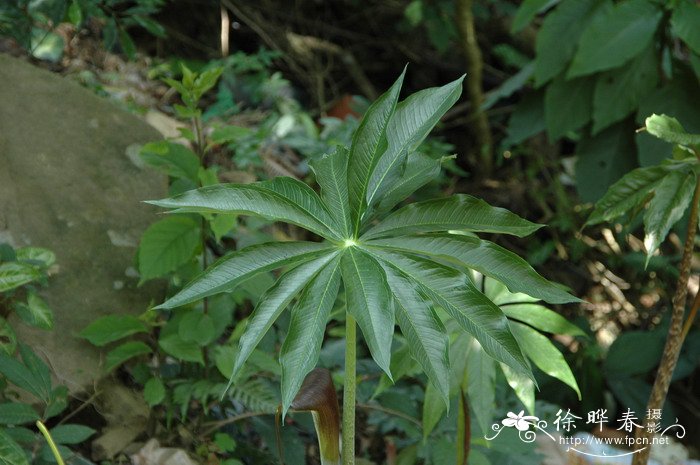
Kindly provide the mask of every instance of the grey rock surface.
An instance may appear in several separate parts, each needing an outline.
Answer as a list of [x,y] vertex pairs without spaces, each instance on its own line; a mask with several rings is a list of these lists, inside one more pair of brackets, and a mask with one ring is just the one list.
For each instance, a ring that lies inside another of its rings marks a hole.
[[156,285],[137,288],[133,270],[136,246],[144,229],[157,219],[156,209],[140,202],[165,196],[167,180],[155,172],[135,166],[126,155],[128,145],[160,139],[160,135],[143,121],[81,87],[76,83],[17,59],[0,54],[0,226],[0,240],[16,246],[32,245],[49,248],[56,253],[60,269],[41,293],[54,311],[55,327],[52,332],[30,328],[16,319],[11,319],[19,340],[31,345],[39,355],[46,359],[59,380],[75,392],[92,385],[101,377],[104,353],[76,336],[81,329],[100,316],[117,313],[142,313],[150,301],[161,298],[162,289]]

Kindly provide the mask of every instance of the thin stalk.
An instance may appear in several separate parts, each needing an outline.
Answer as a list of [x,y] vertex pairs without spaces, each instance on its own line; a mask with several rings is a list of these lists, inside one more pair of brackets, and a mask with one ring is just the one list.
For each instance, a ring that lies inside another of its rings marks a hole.
[[[687,297],[687,291],[697,225],[698,209],[698,203],[700,199],[700,182],[697,182],[692,200],[686,240],[684,246],[683,254],[679,269],[679,276],[673,302],[672,315],[665,346],[650,397],[647,406],[647,410],[657,410],[662,408],[669,389],[673,373],[678,360],[683,341],[683,319]],[[632,465],[647,465],[651,449],[651,432],[649,427],[652,420],[647,420],[642,428],[638,428],[636,434],[636,442],[644,447],[639,453],[634,455]]]
[[58,465],[65,465],[65,464],[54,441],[49,432],[45,426],[41,421],[37,421],[36,425],[44,437],[48,444],[55,458]]
[[343,465],[355,465],[355,428],[356,374],[356,324],[354,318],[348,314],[346,316],[346,328],[345,371],[343,409],[342,448]]

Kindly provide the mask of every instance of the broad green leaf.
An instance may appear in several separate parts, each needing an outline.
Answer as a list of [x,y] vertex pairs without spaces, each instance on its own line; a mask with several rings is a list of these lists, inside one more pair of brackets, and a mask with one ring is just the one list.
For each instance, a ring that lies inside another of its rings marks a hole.
[[497,360],[507,364],[516,370],[531,376],[530,368],[508,326],[508,320],[500,309],[484,295],[476,289],[471,280],[467,275],[451,268],[419,257],[404,253],[398,253],[372,248],[371,253],[387,263],[419,286],[419,290],[456,320],[463,329],[474,336],[489,355]]
[[0,429],[0,465],[30,465],[27,456],[20,445],[19,445],[7,434],[5,430]]
[[167,354],[184,361],[199,363],[200,365],[204,365],[202,349],[198,343],[184,340],[176,333],[175,333],[159,339],[159,345]]
[[394,298],[397,323],[406,339],[411,353],[415,359],[420,365],[442,398],[447,409],[449,409],[449,378],[448,339],[445,328],[428,301],[419,294],[415,284],[389,266],[382,266]]
[[335,223],[318,195],[308,186],[302,182],[288,177],[279,177],[271,180],[247,184],[219,184],[189,191],[172,198],[146,202],[166,208],[173,208],[175,212],[216,213],[233,213],[255,215],[274,221],[281,221],[297,225],[328,239],[340,240],[341,238],[337,232],[328,228]]
[[512,147],[544,131],[546,128],[544,106],[544,92],[542,89],[526,93],[516,106],[508,121],[507,137],[503,140],[504,147]]
[[321,188],[321,197],[328,209],[334,217],[338,225],[338,230],[342,233],[345,238],[351,237],[352,232],[350,206],[348,202],[348,162],[349,152],[347,148],[338,145],[334,151],[321,157],[321,158],[311,164],[316,175],[316,179]]
[[394,113],[406,70],[404,70],[392,87],[375,101],[368,109],[353,136],[352,143],[349,154],[347,178],[348,194],[348,201],[352,214],[354,235],[358,233],[362,216],[366,208],[367,189],[373,172],[382,154],[387,146],[387,137],[386,133],[390,118]]
[[[105,369],[108,373],[111,371],[132,358],[151,353],[151,348],[141,341],[129,341],[118,346],[107,353],[105,363]],[[168,351],[164,348],[167,353]]]
[[183,341],[196,343],[201,346],[205,346],[213,341],[216,334],[215,323],[210,315],[196,311],[190,311],[181,320],[178,327],[178,334]]
[[139,154],[144,161],[150,165],[155,167],[172,177],[186,179],[196,183],[200,165],[200,161],[196,154],[182,144],[170,141],[159,141],[145,144],[141,149]]
[[327,322],[338,294],[340,283],[340,258],[335,258],[322,269],[305,288],[298,302],[291,311],[291,319],[288,332],[280,352],[280,363],[282,367],[281,381],[283,413],[284,417],[300,389],[305,378],[314,368],[318,360]]
[[149,226],[142,236],[138,251],[138,266],[142,282],[168,274],[191,260],[201,242],[201,231],[200,224],[192,218],[184,216],[169,216],[158,221]]
[[653,166],[645,168],[638,168],[629,173],[609,188],[605,195],[596,203],[594,210],[587,220],[586,225],[592,225],[612,220],[639,206],[646,201],[651,193],[668,173],[665,166]]
[[408,154],[416,150],[420,144],[447,111],[451,108],[461,95],[463,76],[458,79],[441,87],[425,89],[413,94],[397,105],[395,113],[391,118],[386,131],[387,143],[387,148],[377,163],[376,169],[372,172],[366,195],[367,206],[371,206],[380,201],[385,192],[391,188],[399,179]]
[[606,373],[612,377],[622,377],[646,374],[655,368],[660,362],[664,345],[664,333],[656,331],[629,331],[621,333],[609,348],[603,366]]
[[32,376],[34,381],[33,391],[28,392],[36,392],[41,400],[47,403],[52,396],[52,390],[51,373],[47,364],[40,358],[36,354],[29,346],[23,343],[19,343],[19,350],[24,366],[28,369]]
[[621,66],[640,53],[652,40],[663,15],[662,9],[648,0],[628,0],[616,4],[610,11],[595,18],[581,35],[577,52],[573,59],[568,73],[568,77],[578,77]]
[[53,313],[46,302],[35,292],[30,291],[27,296],[27,303],[18,303],[13,307],[17,315],[27,324],[42,329],[49,330],[53,328]]
[[[596,15],[611,8],[612,3],[607,0],[563,0],[553,11],[547,14],[537,35],[535,61],[535,87],[540,87],[554,77],[560,74],[567,66],[574,54],[582,32]],[[566,40],[561,39],[566,36]]]
[[558,0],[524,0],[520,5],[514,16],[511,28],[511,33],[515,34],[527,26],[537,14],[545,10],[558,2]]
[[529,413],[529,414],[534,415],[535,411],[535,386],[532,380],[523,374],[513,371],[510,367],[502,363],[499,364],[508,384],[523,404]]
[[82,443],[97,432],[93,429],[86,426],[75,424],[63,424],[54,427],[50,431],[51,436],[56,443],[59,444],[69,445]]
[[649,46],[629,62],[621,67],[600,74],[596,80],[593,102],[593,134],[623,119],[635,111],[641,100],[657,85],[659,76],[657,54],[655,47]]
[[0,353],[4,353],[8,355],[13,355],[16,349],[17,345],[17,339],[15,331],[12,327],[4,317],[0,316]]
[[383,194],[382,198],[376,208],[378,214],[390,211],[395,206],[421,187],[439,176],[442,162],[417,152],[408,155],[405,170],[400,178]]
[[94,321],[78,334],[96,346],[103,346],[109,343],[137,333],[146,333],[148,329],[144,322],[136,317],[128,315],[108,315]]
[[27,263],[15,262],[0,263],[0,293],[3,293],[41,278],[42,274],[37,268]]
[[555,141],[570,132],[578,129],[585,125],[591,119],[593,94],[595,81],[589,78],[566,79],[562,74],[549,84],[545,92],[545,117],[547,128],[547,133],[550,141]]
[[700,54],[700,28],[697,27],[700,22],[700,8],[696,2],[691,0],[682,0],[676,6],[671,17],[671,21],[672,32],[687,44],[695,53]]
[[0,353],[0,373],[5,376],[9,382],[30,393],[40,399],[45,401],[48,397],[48,394],[42,386],[38,378],[23,364],[17,360],[3,353]]
[[511,322],[510,326],[523,351],[534,363],[539,368],[548,375],[560,380],[571,387],[577,394],[580,401],[581,393],[571,370],[562,354],[547,337],[528,326],[515,322]]
[[446,410],[446,405],[444,401],[444,397],[432,383],[431,383],[426,386],[423,402],[422,418],[423,432],[423,438],[427,439],[428,437],[442,418]]
[[510,319],[514,319],[532,326],[538,330],[554,334],[564,334],[574,336],[585,336],[585,333],[578,327],[567,320],[559,314],[541,305],[530,303],[518,303],[514,304],[507,304],[500,307],[506,316]]
[[424,232],[439,232],[451,230],[456,230],[510,234],[520,237],[526,236],[543,226],[528,221],[505,209],[491,206],[482,200],[465,194],[457,194],[450,197],[412,203],[398,210],[370,229],[362,235],[361,239],[366,240],[382,237]]
[[37,412],[29,404],[17,402],[8,402],[0,404],[0,424],[7,425],[19,425],[34,422],[40,418]]
[[653,254],[664,240],[670,229],[683,215],[693,196],[696,182],[696,174],[692,169],[686,172],[680,171],[674,171],[664,176],[654,191],[654,195],[651,200],[643,218],[644,219],[645,233],[644,243],[647,253],[647,264]]
[[218,260],[205,271],[189,283],[177,294],[156,308],[171,308],[183,305],[220,292],[230,292],[243,281],[259,273],[273,270],[284,266],[311,260],[327,253],[333,249],[326,244],[310,242],[279,242],[254,245],[227,255]]
[[454,235],[427,235],[423,236],[407,236],[369,241],[367,245],[378,246],[403,250],[439,258],[450,263],[460,264],[506,284],[511,292],[522,292],[551,303],[560,303],[575,302],[579,300],[540,275],[523,259],[517,255],[491,242],[468,236]]
[[688,134],[677,119],[663,114],[659,115],[654,114],[645,120],[645,126],[647,131],[658,138],[671,143],[685,145],[700,145],[700,135]]
[[254,310],[240,339],[239,345],[232,371],[231,381],[237,376],[246,361],[264,336],[282,312],[291,302],[294,298],[317,274],[327,263],[337,256],[337,253],[328,253],[323,256],[307,262],[292,269],[281,275],[275,284],[262,296]]
[[217,242],[220,242],[223,236],[230,232],[237,225],[238,221],[237,215],[229,214],[217,214],[212,219],[209,224]]
[[473,411],[480,428],[484,432],[488,431],[492,423],[495,407],[496,379],[496,361],[485,353],[482,347],[476,340],[472,339],[471,344],[467,353],[467,365],[466,369],[467,387],[467,391],[469,395],[469,404]]
[[160,404],[164,400],[166,392],[162,379],[158,377],[155,377],[148,380],[144,386],[144,391],[143,393],[144,399],[149,406],[152,407]]
[[382,267],[371,257],[353,246],[347,248],[342,257],[341,264],[342,276],[346,294],[347,312],[355,318],[360,328],[374,360],[390,379],[392,378],[390,370],[391,347],[395,322],[394,307]]
[[627,120],[606,129],[592,137],[583,137],[576,147],[577,160],[575,168],[576,176],[576,185],[579,195],[584,202],[595,202],[605,195],[610,186],[638,166],[633,142],[634,128]]
[[16,250],[16,260],[20,262],[27,262],[31,264],[39,264],[44,267],[48,268],[56,262],[56,255],[50,250],[37,247],[28,247],[22,247]]

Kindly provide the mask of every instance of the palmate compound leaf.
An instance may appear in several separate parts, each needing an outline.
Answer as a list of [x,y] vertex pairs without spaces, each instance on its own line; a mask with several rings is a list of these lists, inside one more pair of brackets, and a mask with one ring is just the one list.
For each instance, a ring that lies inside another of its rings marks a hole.
[[340,285],[340,257],[335,257],[331,262],[324,266],[306,287],[297,303],[291,311],[291,319],[288,332],[282,347],[280,355],[280,361],[282,368],[282,401],[284,417],[297,394],[307,374],[313,370],[318,360],[327,322],[337,297]]
[[475,232],[485,232],[509,234],[523,237],[532,233],[543,226],[528,221],[505,209],[491,206],[484,201],[465,194],[457,194],[447,198],[416,202],[401,208],[367,231],[361,237],[362,241],[383,237],[425,232],[439,232],[451,230],[459,230]]
[[373,257],[353,246],[346,248],[341,261],[342,276],[346,291],[347,310],[356,320],[361,330],[373,358],[391,380],[390,362],[391,348],[395,321],[394,308],[391,297],[382,268]]
[[289,177],[279,177],[271,180],[247,184],[220,184],[189,191],[172,198],[146,202],[162,207],[173,208],[175,212],[214,213],[226,214],[237,213],[261,216],[270,220],[286,222],[302,227],[327,239],[340,240],[341,238],[338,232],[331,228],[335,222],[318,195],[305,183]]
[[442,308],[459,323],[462,328],[474,336],[484,348],[485,352],[498,361],[506,363],[517,371],[532,377],[530,368],[509,328],[507,319],[499,307],[477,290],[469,277],[463,273],[448,267],[412,254],[394,252],[377,247],[367,247],[368,251],[388,266],[392,267],[399,273],[416,285],[422,294],[431,299],[434,304]]
[[401,250],[439,258],[449,264],[455,264],[457,269],[470,268],[504,283],[513,292],[522,292],[551,303],[562,303],[575,302],[579,300],[540,275],[523,259],[517,255],[489,241],[479,239],[475,237],[446,234],[406,236],[368,241],[366,245],[376,245],[396,250]]
[[186,304],[220,292],[231,291],[243,281],[259,273],[276,269],[288,265],[311,260],[327,253],[334,249],[328,244],[311,242],[291,242],[268,243],[250,246],[222,257],[187,285],[177,294],[156,308],[172,308]]
[[413,94],[397,105],[396,110],[390,121],[386,131],[387,146],[370,178],[366,193],[367,205],[371,207],[382,199],[383,194],[395,184],[401,176],[402,167],[407,155],[415,150],[449,109],[453,106],[461,94],[464,75],[456,80],[441,87],[425,89]]
[[375,101],[366,112],[353,136],[349,154],[347,178],[348,190],[348,202],[350,207],[353,224],[352,229],[356,236],[359,230],[362,216],[367,206],[366,200],[369,181],[382,154],[387,148],[387,127],[395,110],[406,70],[402,73],[392,87]]
[[271,288],[261,297],[248,322],[239,342],[239,346],[233,366],[231,381],[238,375],[244,364],[266,333],[282,312],[305,286],[309,283],[326,264],[337,256],[338,252],[328,251],[323,255],[300,265],[282,274]]
[[653,254],[664,240],[670,229],[683,215],[692,198],[696,183],[697,177],[693,170],[689,169],[685,171],[673,171],[664,176],[654,191],[654,195],[644,216],[645,236],[644,242],[647,253],[647,264]]
[[395,316],[401,330],[407,341],[410,352],[426,374],[439,395],[444,400],[446,408],[449,409],[449,370],[448,347],[449,343],[445,328],[428,301],[418,291],[416,285],[389,265],[381,264],[395,302]]

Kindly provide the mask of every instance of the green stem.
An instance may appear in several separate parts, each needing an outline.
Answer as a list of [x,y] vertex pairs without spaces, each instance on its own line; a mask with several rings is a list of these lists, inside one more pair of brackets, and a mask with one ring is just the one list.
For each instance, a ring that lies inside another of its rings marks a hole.
[[342,449],[343,465],[355,465],[355,422],[356,366],[356,324],[354,319],[351,315],[347,314],[346,319],[346,329],[345,374],[344,387],[343,410]]
[[65,464],[59,452],[57,447],[52,438],[49,432],[41,421],[37,421],[36,425],[46,440],[55,458],[58,465],[65,465]]

